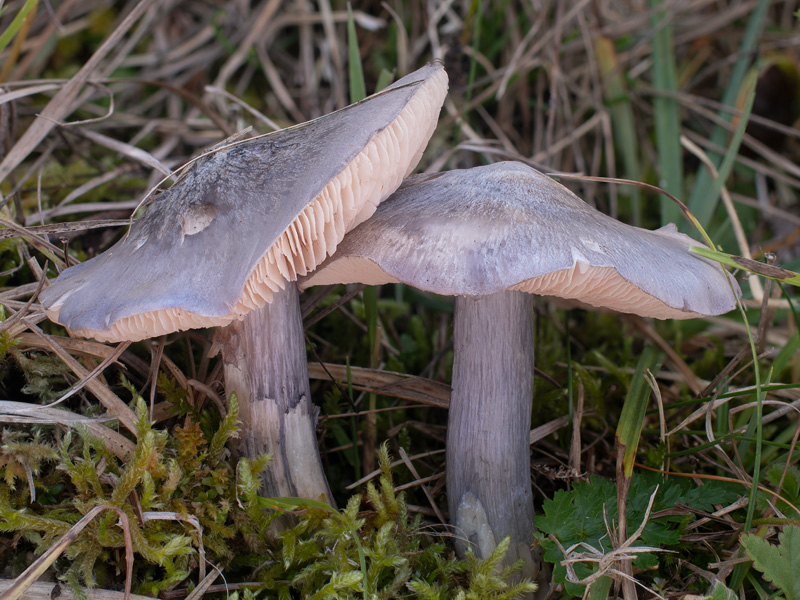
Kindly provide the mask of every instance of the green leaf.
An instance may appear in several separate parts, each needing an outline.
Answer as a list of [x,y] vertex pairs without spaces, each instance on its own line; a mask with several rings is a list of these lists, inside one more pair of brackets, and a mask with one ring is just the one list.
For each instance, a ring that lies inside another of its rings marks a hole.
[[589,590],[587,600],[604,600],[609,597],[610,587],[614,580],[608,576],[602,576],[595,581],[589,586]]
[[717,581],[713,589],[712,594],[706,600],[736,600],[739,598],[734,591],[728,588],[722,583],[719,581]]
[[554,535],[560,539],[572,539],[578,532],[578,527],[574,518],[577,508],[573,501],[574,495],[565,490],[557,490],[551,499],[545,499],[543,503],[543,508],[544,514],[536,517],[536,526],[540,531]]
[[38,3],[38,0],[27,0],[26,2],[17,14],[12,22],[0,36],[0,51],[4,50],[20,29],[31,10],[35,9]]
[[[681,131],[680,106],[674,95],[678,89],[673,40],[673,30],[670,20],[669,3],[665,0],[648,0],[651,11],[650,23],[655,33],[653,40],[653,88],[664,94],[653,96],[653,108],[660,175],[659,183],[666,191],[679,198],[683,197],[683,161],[680,140]],[[661,198],[661,224],[678,223],[681,213],[679,206],[668,198]]]
[[[555,583],[564,583],[568,594],[578,596],[585,594],[583,587],[566,582],[566,568],[561,564],[564,559],[563,553],[549,536],[554,536],[565,550],[576,544],[583,543],[604,554],[612,550],[604,515],[615,515],[617,511],[616,484],[599,476],[591,476],[589,482],[575,482],[571,491],[558,490],[551,499],[543,502],[543,515],[537,516],[538,539],[544,549],[544,560],[553,564]],[[712,481],[701,487],[681,478],[671,478],[664,482],[659,474],[635,472],[631,480],[626,511],[630,531],[635,530],[644,518],[649,499],[658,484],[659,490],[652,512],[673,508],[677,502],[705,510],[711,508],[710,504],[729,504],[739,497],[735,487],[722,482]],[[686,522],[686,517],[677,515],[654,518],[651,514],[640,540],[633,544],[669,548],[679,543],[682,527]],[[636,568],[652,568],[665,558],[661,554],[645,553],[638,555],[635,561]],[[594,573],[596,565],[587,562],[574,564],[576,575],[581,579]],[[590,594],[601,593],[603,584],[597,583],[600,587],[596,591],[590,590]],[[589,548],[579,547],[577,551],[583,552]]]
[[366,96],[366,91],[360,54],[355,25],[350,4],[348,3],[347,7],[348,13],[347,29],[348,39],[349,72],[350,82],[350,99],[351,103],[363,100]]
[[[770,487],[778,492],[784,498],[794,506],[800,505],[800,469],[793,465],[786,469],[784,463],[776,463],[766,469],[765,476],[765,480],[769,483]],[[794,512],[791,506],[782,500],[770,497],[770,501],[774,502],[776,507],[783,513]],[[766,502],[764,497],[760,499],[759,507],[764,506],[766,509]]]
[[788,600],[800,600],[800,527],[789,525],[780,533],[778,546],[771,544],[759,536],[752,534],[746,534],[741,537],[741,542],[748,555],[753,561],[755,568],[762,572],[767,580],[771,582],[783,592]]
[[381,71],[378,78],[375,89],[376,93],[388,87],[392,81],[394,76],[392,72],[384,68]]
[[800,286],[800,274],[792,271],[743,257],[728,254],[707,248],[696,246],[691,246],[690,251],[700,256],[714,260],[724,265],[739,269],[778,281],[782,283],[787,283],[796,286]]
[[654,350],[651,346],[647,346],[641,355],[637,365],[636,370],[627,393],[617,430],[616,437],[619,447],[624,448],[624,473],[626,478],[630,478],[633,470],[633,466],[641,434],[642,426],[651,392],[650,387],[644,376],[645,371],[649,370],[654,374],[658,373],[663,354]]
[[[598,34],[595,38],[594,48],[602,80],[604,99],[610,113],[616,150],[621,153],[623,165],[623,174],[625,178],[637,181],[641,179],[641,168],[639,160],[639,139],[632,105],[623,72],[619,67],[619,59],[611,39]],[[626,190],[631,202],[631,212],[634,225],[641,226],[641,205],[639,188],[633,186]]]

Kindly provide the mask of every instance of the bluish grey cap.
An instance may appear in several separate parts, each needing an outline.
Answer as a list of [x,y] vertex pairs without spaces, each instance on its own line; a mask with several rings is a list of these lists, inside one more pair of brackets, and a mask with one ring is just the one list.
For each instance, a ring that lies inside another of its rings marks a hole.
[[684,318],[725,313],[734,308],[740,287],[718,264],[691,253],[688,248],[699,243],[680,232],[671,224],[654,232],[626,225],[592,208],[559,183],[520,162],[502,162],[487,166],[411,177],[380,206],[373,217],[349,233],[335,254],[299,283],[302,290],[310,285],[359,282],[373,285],[399,281],[437,294],[475,296],[514,290],[578,300],[589,305],[656,318]]
[[138,340],[188,328],[224,325],[271,300],[273,293],[298,276],[309,272],[334,251],[346,232],[367,218],[416,166],[436,125],[447,90],[447,76],[441,64],[429,64],[361,102],[311,122],[232,145],[201,159],[183,179],[159,196],[123,239],[103,254],[66,270],[39,296],[48,317],[78,334],[104,341]]

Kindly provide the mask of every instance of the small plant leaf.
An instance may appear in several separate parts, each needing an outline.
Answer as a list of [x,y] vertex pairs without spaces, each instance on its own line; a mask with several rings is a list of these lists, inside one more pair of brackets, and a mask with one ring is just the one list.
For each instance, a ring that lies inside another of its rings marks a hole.
[[11,41],[21,28],[29,13],[36,8],[39,0],[27,0],[26,2],[17,14],[11,24],[0,35],[0,51],[2,51]]
[[622,452],[624,476],[629,479],[633,472],[633,467],[640,439],[642,426],[651,392],[650,388],[644,376],[645,371],[658,372],[663,355],[654,350],[651,346],[647,346],[642,353],[639,360],[626,397],[616,435],[617,448]]
[[696,246],[692,246],[690,251],[701,256],[718,262],[724,265],[734,268],[739,269],[781,282],[796,286],[800,286],[800,273],[795,272],[747,258],[728,254],[707,248]]
[[707,600],[736,600],[738,597],[735,592],[727,587],[721,582],[717,581],[710,596],[707,597]]
[[779,536],[779,545],[773,545],[755,534],[746,534],[741,537],[741,542],[746,551],[749,558],[753,561],[755,568],[762,572],[767,580],[771,582],[783,592],[788,600],[800,600],[800,527],[790,525],[785,528]]

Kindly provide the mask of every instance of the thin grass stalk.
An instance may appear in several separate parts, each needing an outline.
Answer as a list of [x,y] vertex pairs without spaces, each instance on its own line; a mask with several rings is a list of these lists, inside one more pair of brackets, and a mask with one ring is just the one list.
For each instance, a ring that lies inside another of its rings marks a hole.
[[[653,100],[658,158],[658,167],[660,175],[659,186],[677,197],[683,197],[683,166],[680,139],[680,123],[679,105],[675,96],[677,85],[673,40],[673,29],[671,23],[666,20],[670,19],[669,4],[664,0],[650,0],[651,16],[651,26],[657,30],[653,42],[653,85],[655,90],[664,93],[655,95]],[[661,225],[679,222],[681,214],[679,207],[667,198],[661,198]]]
[[[356,480],[360,480],[362,471],[360,458],[358,448],[358,436],[357,421],[355,416],[350,418],[351,430],[351,438],[353,446],[352,453],[354,471]],[[354,406],[353,383],[349,357],[346,357],[346,378],[348,398],[351,406]]]
[[[727,107],[734,107],[748,68],[752,62],[754,49],[762,31],[765,17],[770,0],[760,0],[755,9],[751,14],[739,52],[739,58],[735,64],[728,79],[728,83],[722,99],[722,104]],[[719,189],[713,196],[711,191],[715,188],[711,173],[701,164],[694,188],[688,202],[688,207],[697,217],[699,222],[704,226],[708,225],[719,200]],[[710,144],[725,147],[727,141],[728,133],[727,129],[721,126],[716,125],[710,137]],[[721,111],[718,116],[726,123],[730,123],[730,114],[726,111]],[[716,163],[720,156],[709,152],[709,157]]]
[[363,74],[363,70],[355,25],[355,23],[349,1],[347,6],[348,14],[347,27],[348,49],[348,57],[350,88],[350,102],[353,103],[363,100],[366,96],[366,88]]
[[461,38],[461,42],[462,46],[466,46],[469,40],[470,33],[472,36],[472,52],[470,56],[467,89],[465,95],[466,104],[469,104],[473,94],[477,72],[477,62],[476,57],[479,51],[479,46],[481,34],[481,20],[480,15],[482,14],[483,4],[482,0],[472,0]]
[[[755,457],[752,478],[753,484],[750,490],[748,508],[743,531],[748,532],[752,527],[756,505],[758,485],[760,478],[762,446],[763,440],[763,403],[766,393],[762,388],[756,345],[743,306],[739,302],[739,307],[746,330],[753,360],[753,369],[755,381],[756,399],[756,408],[751,419],[751,424],[754,424],[756,438],[755,443]],[[741,586],[750,569],[750,563],[740,563],[735,568],[731,577],[732,589],[736,590]],[[767,385],[772,375],[771,369],[767,379]],[[740,547],[739,556],[743,556],[744,552]]]
[[[649,344],[641,354],[624,403],[615,438],[617,454],[617,468],[618,536],[619,545],[627,538],[627,523],[626,514],[628,493],[637,451],[641,436],[643,423],[651,391],[645,377],[645,372],[657,372],[663,359],[663,354],[655,350]],[[630,577],[624,577],[622,583],[623,593],[626,600],[636,600],[636,589],[632,579],[633,573],[631,559],[623,559],[619,570]]]
[[[0,37],[0,52],[4,48],[7,43],[7,33],[12,37],[18,32],[13,44],[8,57],[0,73],[0,82],[6,82],[11,72],[15,66],[24,42],[27,38],[31,25],[35,17],[38,0],[27,0],[11,25]],[[18,23],[20,17],[22,17],[21,27],[15,29]]]

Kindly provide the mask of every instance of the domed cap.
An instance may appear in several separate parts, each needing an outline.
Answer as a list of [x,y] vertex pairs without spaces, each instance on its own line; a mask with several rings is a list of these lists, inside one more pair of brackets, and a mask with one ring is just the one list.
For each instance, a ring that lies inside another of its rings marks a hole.
[[123,239],[103,254],[66,270],[39,296],[48,316],[77,334],[105,341],[137,340],[188,328],[224,325],[271,300],[273,292],[283,288],[285,282],[312,270],[336,249],[345,232],[370,216],[380,201],[387,197],[416,166],[435,128],[447,90],[447,76],[441,64],[429,64],[363,101],[313,121],[224,148],[199,162],[182,180],[160,196]]
[[736,305],[731,286],[740,295],[738,285],[719,265],[688,252],[697,242],[670,225],[653,232],[626,225],[590,207],[562,185],[522,163],[504,162],[489,166],[411,177],[379,207],[374,216],[347,235],[335,255],[300,283],[301,289],[312,285],[357,282],[372,284],[402,282],[437,294],[478,296],[510,289],[573,299],[595,306],[656,318],[687,318],[725,313]]

